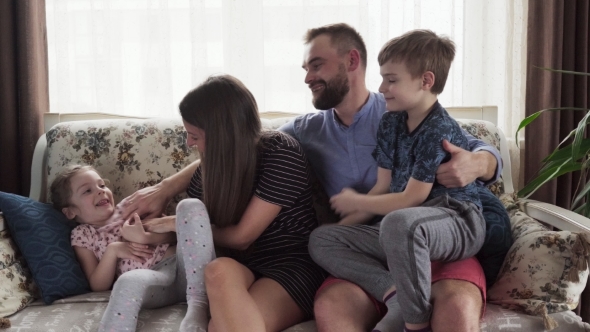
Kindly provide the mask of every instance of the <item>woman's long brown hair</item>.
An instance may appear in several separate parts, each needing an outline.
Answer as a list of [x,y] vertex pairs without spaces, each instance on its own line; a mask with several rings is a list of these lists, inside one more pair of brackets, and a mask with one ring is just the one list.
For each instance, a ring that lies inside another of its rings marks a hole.
[[203,196],[203,201],[208,211],[212,223],[219,227],[223,227],[237,224],[241,218],[251,198],[256,173],[257,155],[257,143],[261,134],[261,125],[256,102],[253,96],[240,80],[228,75],[209,77],[206,81],[188,93],[180,103],[179,108],[183,120],[205,132],[205,150],[201,157]]

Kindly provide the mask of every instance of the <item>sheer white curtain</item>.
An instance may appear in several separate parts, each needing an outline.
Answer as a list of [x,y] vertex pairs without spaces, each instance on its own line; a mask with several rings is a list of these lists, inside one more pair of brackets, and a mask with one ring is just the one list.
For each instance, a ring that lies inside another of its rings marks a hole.
[[457,54],[444,92],[440,97],[441,104],[449,106],[474,105],[499,105],[501,129],[511,134],[524,113],[524,93],[526,22],[526,0],[247,0],[46,0],[47,8],[51,112],[101,112],[148,116],[176,116],[178,103],[185,94],[211,74],[228,73],[241,79],[255,95],[261,111],[309,112],[314,111],[301,67],[303,53],[302,38],[307,29],[331,23],[345,22],[355,27],[364,38],[368,49],[368,87],[376,91],[380,81],[376,55],[386,41],[411,29],[426,28],[451,37],[457,45]]

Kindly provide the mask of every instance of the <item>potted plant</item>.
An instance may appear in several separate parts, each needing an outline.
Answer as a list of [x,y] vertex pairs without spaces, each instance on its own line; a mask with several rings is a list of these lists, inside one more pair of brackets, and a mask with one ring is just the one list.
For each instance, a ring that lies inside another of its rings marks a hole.
[[[590,123],[590,109],[585,108],[567,107],[558,107],[540,110],[522,120],[516,132],[516,142],[518,142],[518,134],[520,130],[524,128],[536,119],[543,113],[549,111],[559,111],[563,110],[587,112],[576,128],[569,133],[565,139],[561,141],[554,151],[550,155],[543,159],[543,164],[536,177],[517,193],[519,197],[527,198],[548,181],[555,179],[561,175],[577,171],[581,171],[584,175],[588,175],[588,171],[590,164],[590,138],[585,138],[587,127]],[[585,178],[585,183],[579,183],[577,187],[577,191],[571,205],[571,209],[576,212],[590,218],[590,176],[581,176],[579,181],[582,182]],[[551,68],[540,68],[553,72],[566,74],[590,76],[590,73],[550,69]]]

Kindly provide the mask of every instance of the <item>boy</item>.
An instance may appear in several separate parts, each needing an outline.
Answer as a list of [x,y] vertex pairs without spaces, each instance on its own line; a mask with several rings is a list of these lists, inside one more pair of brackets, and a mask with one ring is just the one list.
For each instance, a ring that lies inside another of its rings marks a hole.
[[[431,261],[452,261],[461,260],[475,255],[483,245],[485,234],[485,222],[481,213],[481,204],[474,182],[462,188],[447,188],[435,182],[436,168],[451,157],[442,147],[443,139],[463,149],[467,148],[467,140],[458,125],[437,101],[437,95],[442,92],[455,54],[454,44],[447,38],[442,38],[428,30],[416,30],[393,39],[384,45],[378,57],[383,81],[379,90],[385,97],[387,110],[380,123],[377,139],[378,143],[373,155],[379,166],[376,184],[367,195],[362,195],[349,188],[331,199],[332,207],[347,220],[367,219],[372,215],[386,215],[381,223],[379,234],[379,242],[383,253],[375,255],[370,249],[365,252],[368,259],[385,258],[392,278],[385,280],[376,280],[369,278],[359,283],[365,289],[382,291],[385,304],[389,307],[394,303],[404,304],[401,309],[407,331],[430,331],[429,321],[432,309],[430,304],[431,270]],[[391,327],[387,316],[375,327],[375,331],[388,331]],[[347,278],[346,272],[328,271],[340,277]]]

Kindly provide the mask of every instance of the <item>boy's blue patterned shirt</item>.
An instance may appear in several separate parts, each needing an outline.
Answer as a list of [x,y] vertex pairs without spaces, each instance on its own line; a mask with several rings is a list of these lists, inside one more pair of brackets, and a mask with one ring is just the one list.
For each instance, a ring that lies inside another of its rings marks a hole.
[[456,146],[469,150],[468,141],[457,122],[449,116],[445,109],[437,102],[424,120],[409,134],[407,127],[407,120],[408,116],[406,112],[386,112],[381,119],[377,135],[377,145],[372,155],[377,162],[379,167],[391,170],[391,178],[390,191],[395,193],[404,191],[410,178],[411,177],[421,182],[434,183],[427,200],[447,194],[456,200],[472,202],[481,208],[476,184],[472,183],[462,188],[447,188],[435,181],[436,171],[440,164],[446,162],[450,159],[450,154],[443,149],[442,142],[444,138]]

